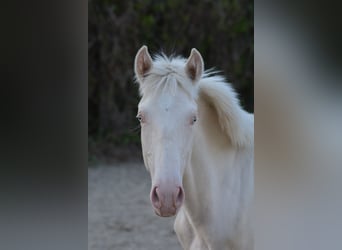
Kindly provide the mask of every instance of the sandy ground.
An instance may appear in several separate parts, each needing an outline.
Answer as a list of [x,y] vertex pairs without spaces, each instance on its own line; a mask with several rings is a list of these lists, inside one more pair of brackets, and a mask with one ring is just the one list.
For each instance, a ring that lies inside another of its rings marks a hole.
[[88,249],[91,250],[160,250],[181,250],[177,237],[173,230],[173,225],[174,217],[170,218],[162,218],[155,215],[150,204],[149,197],[150,185],[150,177],[143,165],[138,163],[127,163],[114,166],[106,166],[90,167],[88,171]]

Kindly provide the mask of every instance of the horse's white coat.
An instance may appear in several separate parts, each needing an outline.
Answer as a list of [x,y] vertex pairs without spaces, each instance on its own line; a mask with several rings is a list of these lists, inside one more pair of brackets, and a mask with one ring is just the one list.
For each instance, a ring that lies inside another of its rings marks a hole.
[[141,138],[145,165],[151,175],[152,187],[156,185],[171,188],[177,186],[184,187],[185,199],[177,214],[175,222],[175,230],[183,248],[192,250],[197,249],[222,250],[226,249],[243,250],[253,249],[252,230],[250,214],[253,196],[253,165],[254,121],[253,115],[246,112],[240,107],[235,93],[223,78],[203,73],[203,62],[201,56],[197,50],[193,49],[188,60],[180,58],[168,58],[164,56],[157,56],[153,62],[145,45],[137,53],[135,61],[135,71],[142,98],[139,104],[138,115],[141,119]]

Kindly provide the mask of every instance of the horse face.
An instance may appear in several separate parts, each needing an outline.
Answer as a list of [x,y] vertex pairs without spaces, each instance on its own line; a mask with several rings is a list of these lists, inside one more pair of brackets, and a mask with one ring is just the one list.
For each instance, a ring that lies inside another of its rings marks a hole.
[[194,125],[197,119],[196,103],[187,96],[185,92],[180,91],[174,97],[166,94],[156,97],[147,97],[142,99],[139,105],[138,118],[141,122],[141,138],[143,154],[145,165],[151,174],[152,186],[150,197],[151,201],[156,213],[161,216],[171,216],[176,214],[184,199],[184,193],[182,185],[182,179],[185,168],[189,162],[191,155]]
[[[167,62],[154,62],[149,54],[146,46],[143,46],[136,55],[134,67],[137,81],[140,85],[140,90],[142,98],[139,104],[138,117],[141,123],[141,138],[144,162],[151,175],[152,183],[152,187],[150,195],[151,201],[157,215],[165,217],[175,215],[182,204],[184,200],[184,191],[182,185],[182,180],[185,169],[190,160],[192,148],[193,132],[197,118],[197,106],[193,96],[190,92],[196,88],[197,83],[201,77],[203,72],[203,61],[201,55],[196,49],[192,49],[190,56],[186,62],[180,61],[174,64]],[[149,87],[155,84],[159,84],[159,91]],[[181,80],[175,78],[174,73],[181,77]],[[152,81],[151,78],[160,79],[160,81]],[[178,84],[182,84],[183,88],[179,87]]]

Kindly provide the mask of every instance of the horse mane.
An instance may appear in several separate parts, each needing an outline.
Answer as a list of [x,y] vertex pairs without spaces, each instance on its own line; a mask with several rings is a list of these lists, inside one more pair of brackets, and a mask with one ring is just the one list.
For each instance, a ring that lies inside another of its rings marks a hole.
[[230,138],[232,145],[239,147],[253,146],[254,142],[254,116],[242,109],[239,103],[236,92],[232,88],[230,85],[225,82],[224,78],[218,75],[208,76],[208,73],[205,73],[203,78],[199,81],[199,98],[201,98],[214,108],[218,119],[219,125],[223,132]]
[[194,99],[201,98],[214,108],[218,117],[219,124],[222,131],[231,141],[232,145],[239,147],[249,146],[253,146],[254,140],[254,116],[243,110],[240,105],[235,92],[229,84],[220,76],[215,74],[211,69],[204,72],[202,77],[199,82],[197,88],[189,78],[184,70],[186,59],[179,57],[172,56],[168,57],[163,53],[153,56],[153,67],[144,76],[143,84],[140,84],[140,95],[147,93],[159,94],[166,91],[171,94],[176,93],[176,89],[179,87],[181,88]]

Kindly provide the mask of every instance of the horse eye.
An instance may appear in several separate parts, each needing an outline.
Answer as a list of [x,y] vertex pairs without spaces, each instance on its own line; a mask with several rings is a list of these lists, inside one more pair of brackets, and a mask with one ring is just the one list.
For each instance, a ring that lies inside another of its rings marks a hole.
[[142,117],[139,115],[135,118],[137,118],[140,123],[142,121]]
[[197,117],[195,116],[194,115],[192,122],[193,125],[197,120]]

